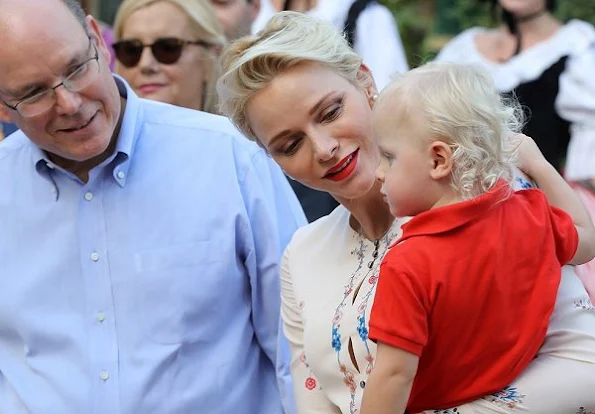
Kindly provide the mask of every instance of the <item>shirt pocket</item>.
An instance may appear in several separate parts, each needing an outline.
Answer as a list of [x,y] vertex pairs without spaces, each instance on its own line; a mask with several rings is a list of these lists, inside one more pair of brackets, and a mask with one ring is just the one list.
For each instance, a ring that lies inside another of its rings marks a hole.
[[225,264],[222,260],[222,252],[221,243],[211,240],[154,249],[135,254],[135,283],[136,313],[140,329],[148,339],[161,344],[179,344],[187,342],[209,342],[215,339],[218,329],[220,306],[219,298],[222,293],[223,278],[226,271]]

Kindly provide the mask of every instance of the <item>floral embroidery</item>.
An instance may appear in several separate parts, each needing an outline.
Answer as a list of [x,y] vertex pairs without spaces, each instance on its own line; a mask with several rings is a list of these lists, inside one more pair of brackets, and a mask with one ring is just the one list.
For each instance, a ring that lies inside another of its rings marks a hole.
[[[458,408],[451,408],[453,409],[441,410],[434,410],[433,413],[436,414],[460,414],[460,411],[459,413]],[[420,414],[422,414],[421,412]]]
[[[369,375],[373,367],[374,357],[371,353],[368,342],[368,330],[366,320],[366,312],[376,284],[378,279],[379,263],[398,233],[394,230],[401,227],[394,227],[381,239],[373,243],[374,250],[371,254],[371,260],[364,265],[366,258],[366,251],[369,244],[359,235],[359,247],[352,250],[351,254],[356,256],[358,263],[356,270],[352,273],[344,287],[343,299],[335,309],[332,325],[331,336],[331,345],[337,356],[337,360],[344,384],[350,390],[350,414],[356,414],[359,410],[355,399],[357,390],[356,377],[360,374],[350,370],[346,365],[341,362],[341,354],[342,348],[340,328],[344,314],[343,310],[348,306],[350,296],[356,288],[363,289],[362,283],[367,280],[369,285],[366,293],[362,298],[357,310],[357,333],[365,348],[366,374]],[[379,251],[381,242],[383,248]]]
[[333,348],[336,352],[340,352],[341,348],[341,336],[339,332],[338,331],[338,327],[333,327],[332,332],[332,346]]
[[368,338],[368,330],[366,326],[365,325],[365,319],[363,316],[358,318],[358,322],[359,320],[357,331],[360,337],[365,342]]
[[523,398],[527,396],[518,392],[517,388],[509,386],[502,390],[490,396],[482,398],[485,400],[494,403],[498,405],[506,405],[508,408],[513,409],[517,407],[517,405],[523,402]]
[[595,414],[595,412],[593,411],[588,411],[584,408],[586,407],[580,407],[576,413],[577,414]]
[[534,187],[533,185],[523,178],[518,176],[515,179],[515,180],[519,185],[521,189],[529,189]]
[[595,308],[588,297],[584,297],[586,298],[579,299],[574,301],[574,307],[577,308],[585,310],[594,310]]
[[305,382],[305,387],[309,390],[313,390],[316,386],[316,380],[312,377],[308,377]]
[[314,377],[306,358],[305,352],[302,352],[299,356],[299,361],[307,368],[309,372],[309,376],[306,379],[304,384],[306,388],[306,389],[311,390],[309,391],[314,390],[317,386],[317,382],[315,378]]

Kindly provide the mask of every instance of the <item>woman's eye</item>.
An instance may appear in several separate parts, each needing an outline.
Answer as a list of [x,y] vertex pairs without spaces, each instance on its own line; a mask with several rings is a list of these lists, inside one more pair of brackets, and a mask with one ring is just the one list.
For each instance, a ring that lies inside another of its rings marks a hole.
[[323,116],[323,121],[325,122],[329,122],[335,120],[341,113],[343,106],[343,101],[341,98],[341,101],[333,105],[330,110],[326,112]]
[[283,148],[282,153],[285,155],[291,155],[296,152],[299,147],[300,140],[298,139],[296,139],[290,143],[287,147]]

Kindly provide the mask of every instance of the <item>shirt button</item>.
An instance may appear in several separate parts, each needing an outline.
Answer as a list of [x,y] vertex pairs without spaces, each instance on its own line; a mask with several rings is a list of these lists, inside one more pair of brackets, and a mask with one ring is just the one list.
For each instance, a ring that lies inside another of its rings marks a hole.
[[106,315],[103,313],[101,312],[96,315],[96,319],[100,322],[102,322],[106,319]]
[[85,200],[87,201],[91,201],[93,198],[93,193],[89,192],[86,192],[84,195]]
[[125,175],[126,174],[122,171],[118,171],[117,173],[117,177],[120,179],[124,179]]
[[109,379],[109,373],[106,371],[101,371],[100,374],[100,378],[105,381],[108,379]]
[[97,252],[93,252],[90,256],[91,260],[95,262],[97,262],[99,260],[100,256]]

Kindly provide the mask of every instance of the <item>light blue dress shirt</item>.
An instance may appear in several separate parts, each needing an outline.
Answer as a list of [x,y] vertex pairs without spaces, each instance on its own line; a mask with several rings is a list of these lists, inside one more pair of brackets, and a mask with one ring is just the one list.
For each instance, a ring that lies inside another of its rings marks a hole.
[[[289,390],[279,390],[278,384],[288,384],[287,363],[277,355],[280,298],[278,262],[295,229],[307,222],[283,173],[260,148],[240,135],[226,118],[140,99],[118,78],[120,93],[128,99],[115,154],[91,172],[87,184],[54,164],[19,131],[0,146],[0,413],[65,414],[275,414],[282,413],[281,394],[290,398]],[[279,379],[275,372],[275,362],[285,371]]]

